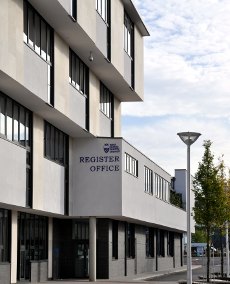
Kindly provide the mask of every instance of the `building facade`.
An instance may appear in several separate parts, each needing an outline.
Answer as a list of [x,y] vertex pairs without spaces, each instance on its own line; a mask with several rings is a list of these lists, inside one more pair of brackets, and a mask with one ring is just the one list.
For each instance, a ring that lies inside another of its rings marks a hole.
[[182,236],[186,228],[186,211],[171,203],[171,176],[120,137],[122,102],[143,100],[143,38],[149,34],[131,0],[2,0],[0,4],[0,266],[0,284],[28,281],[42,282],[48,279],[89,278],[93,281],[97,278],[110,278],[177,267],[183,264],[182,251],[183,245]]

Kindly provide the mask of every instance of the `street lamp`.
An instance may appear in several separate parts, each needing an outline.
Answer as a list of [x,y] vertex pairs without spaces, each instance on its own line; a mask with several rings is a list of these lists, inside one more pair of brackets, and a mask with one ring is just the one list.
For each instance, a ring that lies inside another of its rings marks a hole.
[[192,284],[192,271],[191,252],[191,214],[190,195],[190,146],[198,139],[201,134],[200,133],[192,132],[179,132],[181,133],[177,133],[177,134],[180,138],[187,146],[187,186],[186,184],[187,191],[187,284]]

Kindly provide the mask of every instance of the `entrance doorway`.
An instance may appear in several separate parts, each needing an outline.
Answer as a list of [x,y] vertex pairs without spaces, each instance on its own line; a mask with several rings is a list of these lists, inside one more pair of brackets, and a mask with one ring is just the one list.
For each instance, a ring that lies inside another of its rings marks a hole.
[[87,241],[83,241],[85,242],[76,242],[75,259],[75,277],[78,278],[87,278],[89,275],[89,245]]

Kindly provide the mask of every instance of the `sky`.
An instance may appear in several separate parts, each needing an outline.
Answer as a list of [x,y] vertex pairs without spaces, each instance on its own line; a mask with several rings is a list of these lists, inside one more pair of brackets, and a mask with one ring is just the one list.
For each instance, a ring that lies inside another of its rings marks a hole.
[[230,0],[132,0],[151,36],[144,38],[144,77],[145,81],[144,94],[144,102],[122,103],[122,136],[135,147],[172,175],[174,174],[174,169],[186,169],[186,145],[178,138],[177,133],[186,131],[197,132],[203,134],[191,147],[191,174],[195,174],[204,152],[203,144],[205,140],[211,140],[213,144],[211,148],[216,162],[223,154],[226,167],[230,167],[230,39]]

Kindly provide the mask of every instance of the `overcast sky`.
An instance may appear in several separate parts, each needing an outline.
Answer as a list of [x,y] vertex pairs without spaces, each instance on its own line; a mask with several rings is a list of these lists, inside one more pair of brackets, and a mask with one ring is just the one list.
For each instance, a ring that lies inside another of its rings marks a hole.
[[209,139],[213,142],[212,148],[217,160],[223,153],[226,165],[230,167],[230,32],[230,0],[132,0],[147,27],[151,36],[144,39],[145,49],[144,61],[145,67],[145,95],[144,102],[134,103],[122,103],[122,136],[173,176],[174,168],[186,168],[186,147],[176,134],[183,131],[193,131],[202,133],[201,137],[191,147],[191,173],[195,173],[204,151],[202,145],[204,140]]

